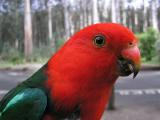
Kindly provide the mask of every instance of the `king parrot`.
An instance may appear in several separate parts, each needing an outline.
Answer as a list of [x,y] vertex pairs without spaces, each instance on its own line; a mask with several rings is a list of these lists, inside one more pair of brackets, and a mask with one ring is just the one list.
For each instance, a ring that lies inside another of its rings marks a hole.
[[81,120],[100,120],[107,104],[111,93],[112,88],[115,82],[119,76],[127,76],[133,73],[133,77],[136,77],[141,65],[141,61],[140,52],[138,46],[138,41],[133,33],[127,28],[119,24],[113,23],[99,23],[87,27],[74,34],[49,60],[45,65],[29,78],[8,92],[0,102],[0,120],[60,120],[65,119],[74,120],[78,118]]

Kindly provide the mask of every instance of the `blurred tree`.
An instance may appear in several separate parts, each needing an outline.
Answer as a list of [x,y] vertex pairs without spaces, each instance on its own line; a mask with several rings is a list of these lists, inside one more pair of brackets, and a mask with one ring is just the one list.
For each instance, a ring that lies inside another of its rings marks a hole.
[[148,28],[146,32],[139,34],[137,36],[140,41],[140,45],[142,57],[145,58],[146,62],[147,61],[153,60],[152,59],[155,55],[156,50],[155,48],[155,44],[158,39],[157,37],[157,33],[156,33],[155,29],[151,28]]
[[[48,31],[49,35],[49,40],[51,41],[53,37],[52,26],[52,4],[51,6],[48,2],[48,29],[49,33]],[[53,42],[52,44],[54,44]]]
[[151,3],[152,19],[152,24],[153,28],[157,31],[159,31],[158,27],[158,23],[157,16],[158,15],[157,12],[157,5],[158,1],[156,0],[152,0]]
[[64,6],[63,10],[64,14],[64,18],[65,32],[65,39],[67,40],[68,39],[70,35],[70,31],[69,18],[69,7],[68,0],[62,0],[63,2],[63,8]]
[[109,110],[114,110],[115,108],[115,87],[113,85],[112,91],[109,102],[108,107]]
[[[45,47],[56,48],[62,43],[64,39],[66,40],[73,34],[77,31],[88,25],[99,22],[111,22],[111,21],[120,23],[130,28],[137,33],[145,32],[146,28],[153,26],[157,30],[159,30],[160,8],[160,4],[158,0],[98,0],[76,0],[78,1],[70,0],[30,0],[31,13],[32,19],[32,41],[33,45],[28,45],[30,47],[33,46],[33,49],[40,49]],[[24,41],[25,36],[24,33],[24,23],[26,18],[24,14],[25,0],[0,0],[0,53],[6,51],[6,46],[9,53],[9,47],[22,54],[27,54],[24,48],[27,44]],[[51,10],[47,4],[49,1],[52,8]],[[28,50],[32,51],[32,49],[28,48]]]
[[25,5],[24,3],[25,7],[25,9],[24,13],[25,11],[24,16],[25,14],[24,23],[24,29],[25,33],[24,46],[24,51],[26,60],[29,61],[31,60],[31,56],[33,51],[33,47],[32,36],[32,26],[31,15],[30,4],[30,0],[25,0]]
[[20,0],[11,1],[9,0],[4,0],[0,1],[0,33],[0,53],[3,52],[4,47],[7,43],[8,45],[8,46],[18,50],[22,52],[23,42],[22,40],[23,36],[23,15],[20,9],[21,9],[22,5],[22,1]]
[[93,0],[93,10],[92,8],[93,12],[93,23],[99,23],[100,22],[99,19],[98,8],[97,4],[98,6],[97,1],[98,0]]
[[56,39],[53,38],[53,26],[52,23],[53,23],[52,19],[53,21],[52,17],[53,19],[52,14],[52,6],[53,6],[51,1],[49,0],[48,0],[47,4],[48,10],[48,32],[49,38],[48,36],[50,43],[49,41],[51,48],[52,46],[55,50],[56,48]]
[[122,10],[121,8],[122,13],[121,11],[122,18],[120,19],[122,19],[121,23],[124,25],[126,25],[127,21],[125,20],[127,20],[127,16],[126,11],[127,11],[125,7],[125,5],[126,3],[122,0],[121,5]]
[[143,27],[144,25],[143,31],[146,31],[147,27],[147,17],[146,19],[147,13],[147,4],[146,0],[143,0],[143,22],[144,20],[143,24],[144,23]]
[[111,0],[111,4],[112,8],[111,6],[112,16],[112,22],[116,23],[117,21],[117,17],[116,19],[117,14],[116,16],[117,12],[116,8],[117,4],[116,6],[117,1],[115,0]]
[[158,40],[156,42],[155,46],[158,59],[159,62],[160,60],[160,34],[158,34]]

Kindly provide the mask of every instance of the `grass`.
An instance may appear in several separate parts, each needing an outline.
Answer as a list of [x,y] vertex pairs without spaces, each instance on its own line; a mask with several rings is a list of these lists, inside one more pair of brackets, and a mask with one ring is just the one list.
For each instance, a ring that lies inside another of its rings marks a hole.
[[[0,57],[0,68],[10,68],[18,66],[16,65],[21,65],[28,64],[28,63],[24,58],[24,54],[20,51],[14,48],[5,48],[2,52],[1,50]],[[29,64],[45,64],[48,60],[53,54],[55,50],[54,49],[53,47],[49,46],[42,46],[39,48],[34,48],[33,53],[30,58],[30,60]]]
[[16,66],[16,64],[6,61],[0,61],[0,67],[1,69],[6,68],[11,68]]
[[26,62],[24,59],[22,62],[14,63],[16,62],[6,61],[2,61],[1,59],[0,64],[0,69],[13,68],[17,68],[15,67],[22,66],[28,64],[45,64],[48,60],[48,58],[41,58],[40,60],[40,58],[36,61]]

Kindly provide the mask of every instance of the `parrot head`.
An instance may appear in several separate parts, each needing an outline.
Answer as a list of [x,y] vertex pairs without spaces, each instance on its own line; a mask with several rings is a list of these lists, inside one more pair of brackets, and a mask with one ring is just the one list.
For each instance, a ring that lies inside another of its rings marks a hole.
[[[78,44],[79,48],[81,48],[81,52],[86,52],[83,47],[87,47],[87,51],[93,51],[87,56],[92,56],[92,55],[94,51],[94,54],[98,53],[100,57],[95,57],[93,61],[97,61],[102,58],[111,59],[108,63],[109,65],[111,62],[111,65],[115,66],[115,70],[118,76],[127,76],[133,73],[133,78],[135,78],[139,70],[141,65],[141,61],[140,52],[138,46],[138,41],[134,34],[128,28],[116,23],[102,23],[98,24],[95,24],[87,27],[78,32],[69,40],[68,44],[73,45]],[[78,55],[78,53],[75,48],[73,51],[77,52]],[[104,62],[106,61],[102,61],[100,62]],[[83,61],[83,56],[82,59]]]

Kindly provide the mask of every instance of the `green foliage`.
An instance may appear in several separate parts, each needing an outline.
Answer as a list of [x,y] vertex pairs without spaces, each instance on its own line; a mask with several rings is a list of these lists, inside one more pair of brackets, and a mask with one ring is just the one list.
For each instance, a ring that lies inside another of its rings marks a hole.
[[43,45],[42,45],[39,47],[34,47],[33,53],[31,57],[31,62],[43,62],[43,63],[47,61],[54,53],[55,52],[64,44],[64,40],[62,39],[56,39],[55,43],[56,41],[55,45],[50,45],[52,44],[51,41],[49,46],[49,44]]
[[54,49],[50,46],[42,46],[38,48],[34,48],[34,49],[31,60],[33,62],[45,62],[50,58],[54,51]]
[[42,45],[42,46],[38,48],[34,48],[33,54],[32,57],[32,62],[46,62],[54,53],[54,52],[58,51],[56,50],[58,49],[64,44],[64,40],[63,39],[59,39],[55,41],[57,42],[56,43],[54,47],[50,45]]
[[156,31],[152,28],[148,28],[146,32],[139,34],[137,34],[137,36],[140,42],[139,46],[140,44],[140,47],[142,56],[145,60],[146,61],[151,61],[153,57],[154,57],[156,53],[155,44],[158,38],[157,35]]
[[158,40],[156,41],[156,45],[155,45],[157,57],[157,58],[160,63],[160,32],[158,35]]
[[0,61],[6,61],[10,62],[14,64],[19,64],[23,62],[24,62],[23,56],[21,52],[18,50],[14,48],[9,48],[11,47],[7,44],[5,44],[3,48],[2,53],[0,55]]
[[56,50],[60,48],[64,43],[65,42],[64,39],[58,39],[56,42]]
[[[64,40],[62,39],[60,39],[56,41],[56,43],[55,47],[53,47],[49,45],[42,45],[39,47],[34,47],[33,53],[31,57],[31,61],[29,62],[38,62],[42,63],[40,62],[44,63],[52,56],[57,49],[61,47],[64,42]],[[11,48],[9,44],[10,43],[5,43],[1,49],[3,50],[1,50],[0,59],[1,63],[5,62],[15,64],[21,64],[26,62],[24,58],[23,52],[18,50],[19,49],[13,48]]]

